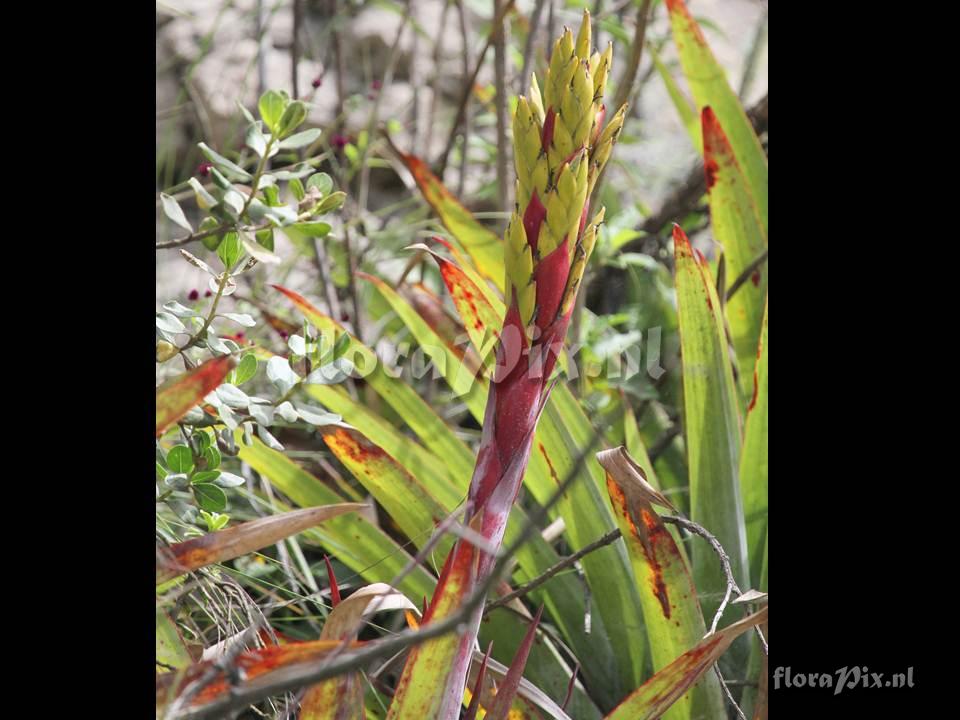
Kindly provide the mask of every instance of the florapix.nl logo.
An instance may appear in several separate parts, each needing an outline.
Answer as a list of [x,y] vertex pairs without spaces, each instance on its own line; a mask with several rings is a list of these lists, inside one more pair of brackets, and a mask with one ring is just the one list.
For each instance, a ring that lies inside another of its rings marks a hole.
[[777,690],[784,688],[815,688],[832,689],[835,696],[845,690],[865,688],[914,688],[914,667],[909,667],[903,672],[889,674],[870,671],[867,666],[844,667],[836,671],[820,673],[814,672],[796,672],[790,667],[778,666],[773,673],[773,688]]

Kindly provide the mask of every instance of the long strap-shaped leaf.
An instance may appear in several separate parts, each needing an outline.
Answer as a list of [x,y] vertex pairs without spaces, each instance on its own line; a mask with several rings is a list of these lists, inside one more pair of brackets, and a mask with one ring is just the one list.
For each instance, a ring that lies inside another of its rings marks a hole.
[[273,544],[339,515],[368,507],[359,503],[337,503],[265,517],[175,544],[167,548],[158,549],[157,568],[157,584],[177,576],[214,563],[224,562]]
[[768,174],[767,161],[761,145],[739,100],[727,81],[723,68],[716,60],[706,41],[702,31],[689,12],[683,0],[666,0],[674,39],[678,49],[683,71],[699,111],[706,106],[712,107],[729,136],[733,150],[745,174],[753,196],[756,201],[763,228],[768,226]]
[[[767,235],[759,219],[754,200],[725,133],[711,107],[704,107],[702,114],[702,124],[704,144],[704,162],[713,233],[715,238],[723,248],[729,287],[767,247]],[[767,289],[768,272],[765,265],[754,271],[750,281],[742,285],[725,307],[738,364],[740,392],[745,406],[753,392],[753,375]]]
[[[647,483],[642,470],[621,447],[599,453],[596,458],[606,471],[608,492],[637,576],[645,627],[648,635],[654,670],[659,672],[677,657],[696,645],[706,632],[705,624],[685,555],[654,509],[653,504],[663,505],[669,502]],[[719,718],[724,716],[724,699],[716,677],[712,676],[678,699],[666,716],[670,720],[686,720],[700,717]]]
[[753,379],[754,391],[748,407],[745,424],[743,452],[740,473],[740,483],[743,499],[752,586],[762,589],[761,582],[762,564],[765,558],[767,523],[768,485],[768,316],[765,308],[763,319],[761,339],[757,352],[757,361]]
[[[712,532],[729,554],[735,579],[742,586],[747,586],[747,550],[739,481],[739,468],[741,444],[740,415],[719,300],[706,260],[692,249],[688,239],[679,226],[674,226],[676,285],[681,347],[684,411],[683,420],[689,467],[692,519]],[[700,595],[711,594],[711,598],[704,601],[704,614],[711,617],[719,603],[718,597],[725,589],[726,583],[713,550],[701,542],[693,546],[694,579]]]
[[766,622],[767,608],[761,610],[710,635],[657,673],[621,703],[605,720],[654,720],[660,717],[709,670],[735,639],[756,625]]

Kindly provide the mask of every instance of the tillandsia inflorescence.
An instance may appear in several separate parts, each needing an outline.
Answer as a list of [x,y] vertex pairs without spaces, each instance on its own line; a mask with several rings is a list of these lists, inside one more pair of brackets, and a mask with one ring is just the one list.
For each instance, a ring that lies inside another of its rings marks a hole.
[[[626,106],[620,108],[604,128],[605,108],[601,100],[611,66],[612,48],[592,53],[590,14],[586,13],[576,40],[568,28],[556,42],[542,90],[533,76],[529,98],[519,97],[513,125],[517,201],[505,234],[506,298],[508,308],[497,347],[497,364],[486,407],[481,444],[468,496],[469,523],[494,548],[500,547],[508,515],[526,470],[536,424],[549,394],[550,377],[561,350],[580,283],[605,213],[602,207],[588,222],[591,193],[623,125]],[[412,649],[389,712],[388,718],[458,718],[473,648],[481,616],[478,609],[461,635],[448,635]],[[494,569],[495,558],[462,538],[451,551],[423,623],[452,615]]]

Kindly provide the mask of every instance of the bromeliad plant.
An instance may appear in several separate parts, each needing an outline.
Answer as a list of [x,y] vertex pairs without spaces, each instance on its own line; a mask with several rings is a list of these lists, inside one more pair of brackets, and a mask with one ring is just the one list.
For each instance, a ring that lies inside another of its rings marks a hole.
[[[466,538],[458,541],[446,560],[438,587],[423,622],[436,622],[454,613],[492,572],[507,522],[527,466],[536,425],[550,393],[549,381],[563,344],[576,295],[605,212],[601,208],[588,223],[590,193],[612,150],[623,123],[625,107],[603,128],[605,109],[602,100],[613,50],[591,54],[591,23],[586,15],[576,40],[569,29],[556,41],[542,96],[534,75],[530,100],[520,96],[513,124],[517,199],[504,239],[507,309],[496,350],[496,371],[488,394],[479,451],[467,499],[468,525],[476,529],[488,544],[485,551]],[[458,717],[482,609],[478,607],[468,622],[466,632],[427,643],[411,651],[388,718]],[[433,688],[423,683],[425,677],[432,677]]]
[[[433,258],[471,345],[466,353],[455,340],[459,329],[428,286],[357,273],[380,312],[430,356],[445,384],[430,390],[454,410],[443,418],[414,385],[380,363],[373,348],[301,294],[281,285],[264,287],[256,308],[290,335],[283,344],[247,348],[258,363],[218,354],[158,390],[158,437],[166,452],[162,483],[232,484],[239,460],[248,479],[262,479],[266,491],[230,490],[273,514],[223,529],[224,515],[203,516],[211,533],[170,531],[158,553],[158,711],[171,718],[215,717],[289,689],[302,689],[299,720],[379,718],[524,718],[722,720],[729,710],[715,667],[726,659],[740,678],[763,678],[764,643],[742,637],[766,622],[766,607],[722,626],[739,591],[766,587],[767,381],[766,267],[755,259],[766,252],[766,161],[745,116],[682,1],[666,2],[685,73],[701,120],[691,138],[703,152],[713,235],[723,253],[712,263],[675,227],[671,271],[659,265],[648,312],[680,343],[681,358],[664,358],[663,392],[677,397],[683,434],[652,459],[647,448],[668,429],[673,417],[633,409],[623,388],[586,381],[578,399],[562,381],[564,338],[592,249],[607,242],[600,259],[613,257],[602,209],[590,209],[595,187],[625,120],[622,108],[608,117],[602,101],[613,52],[592,52],[589,16],[576,36],[567,30],[556,43],[545,79],[517,102],[513,127],[517,201],[502,240],[480,224],[414,155],[400,156],[453,242],[417,246],[423,258]],[[175,612],[198,586],[202,595],[233,577],[275,607],[300,606],[304,621],[323,620],[313,633],[287,617],[269,619],[296,637],[258,637],[263,647],[239,651],[248,635],[204,643]],[[298,580],[265,554],[252,561],[242,555],[287,541],[309,592],[284,589]],[[319,456],[335,459],[357,482],[323,480],[298,462]],[[267,434],[244,432],[253,423],[288,432],[309,451],[296,455]],[[369,619],[374,610],[403,610],[408,630],[397,624],[377,634]],[[356,372],[317,378],[327,345]],[[748,716],[765,712],[763,684],[737,694]],[[302,326],[273,316],[270,300],[289,302],[306,323]],[[726,551],[727,574],[709,544],[676,529],[708,532]],[[217,445],[230,441],[236,456],[209,454],[211,425]],[[464,441],[474,420],[481,427],[477,453]],[[199,363],[206,348],[193,346],[188,354]],[[762,591],[741,600],[765,605]],[[554,522],[541,535],[543,512]],[[360,506],[365,493],[377,508]]]

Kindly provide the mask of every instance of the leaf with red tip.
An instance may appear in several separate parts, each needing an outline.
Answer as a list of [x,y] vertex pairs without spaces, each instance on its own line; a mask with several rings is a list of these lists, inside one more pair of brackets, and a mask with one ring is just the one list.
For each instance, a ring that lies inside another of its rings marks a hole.
[[536,630],[543,612],[542,604],[530,624],[526,634],[503,682],[498,689],[494,703],[487,715],[487,720],[506,720],[521,680],[528,656],[536,635]]
[[400,296],[404,298],[425,321],[441,340],[460,360],[475,377],[480,370],[481,364],[476,352],[471,346],[460,344],[465,328],[448,310],[440,297],[421,283],[417,283],[407,284],[398,289]]
[[502,239],[493,232],[479,223],[428,168],[424,162],[416,156],[400,153],[400,157],[413,176],[423,196],[435,211],[446,228],[470,256],[483,277],[492,282],[502,293],[504,272]]
[[236,363],[232,356],[221,356],[207,361],[198,367],[169,381],[156,390],[156,436],[159,437],[165,430],[182,417],[191,409],[202,401],[204,397],[219,386]]
[[470,372],[463,362],[462,353],[458,354],[426,321],[422,316],[391,287],[381,279],[358,271],[357,276],[373,284],[390,306],[411,332],[422,350],[431,360],[444,377],[458,399],[465,403],[472,414],[478,421],[482,419],[486,402],[487,391],[483,383],[477,383],[475,374]]
[[700,28],[689,12],[682,0],[668,0],[667,4],[673,34],[686,80],[699,110],[711,105],[729,135],[732,148],[743,171],[756,204],[761,222],[765,229],[768,225],[768,168],[767,159],[759,140],[737,96],[730,86],[723,69],[712,53]]
[[334,571],[328,555],[324,554],[324,560],[328,575],[328,580],[330,589],[331,601],[331,606],[335,609],[341,601],[341,596]]
[[[703,107],[702,124],[704,147],[704,162],[712,227],[715,239],[724,249],[728,287],[768,247],[767,235],[759,219],[755,202],[723,128],[711,107]],[[768,271],[763,265],[756,272],[756,282],[746,282],[724,306],[736,355],[739,374],[739,387],[744,406],[748,403],[753,391],[753,376],[767,287]]]
[[225,562],[270,545],[315,526],[328,519],[370,506],[357,503],[343,503],[303,509],[262,518],[172,545],[168,548],[158,548],[157,567],[157,584],[177,576],[211,564]]
[[654,720],[660,717],[710,669],[736,638],[755,626],[766,622],[768,608],[764,609],[710,635],[658,672],[643,685],[629,696],[607,716],[604,720]]
[[463,720],[475,720],[480,706],[480,699],[482,694],[484,678],[492,647],[492,641],[488,646],[487,650],[479,667],[470,702]]
[[490,362],[502,325],[506,310],[502,302],[485,294],[480,286],[465,272],[463,268],[425,246],[417,246],[427,250],[437,263],[445,285],[452,299],[473,347],[483,361]]
[[[682,230],[676,225],[674,231],[676,289],[681,350],[684,410],[683,417],[689,472],[691,518],[714,534],[729,555],[734,578],[741,587],[749,587],[747,572],[748,565],[739,477],[740,455],[742,436],[737,388],[734,382],[722,311],[708,263],[695,254]],[[712,549],[704,542],[692,546],[693,573],[697,590],[703,598],[704,617],[712,617],[727,584]]]
[[[643,472],[626,453],[623,447],[598,452],[596,458],[606,471],[608,493],[636,575],[645,629],[648,637],[654,671],[663,669],[676,657],[697,644],[707,631],[685,555],[653,508],[654,504],[673,508],[667,499],[646,482]],[[693,717],[720,717],[724,714],[725,702],[717,678],[711,675],[689,693],[680,698],[668,717],[674,720],[682,720]]]

